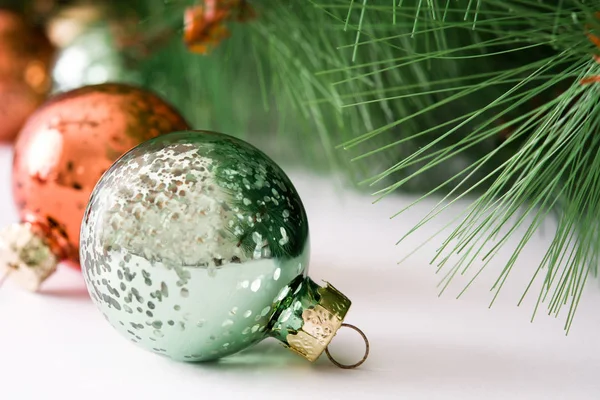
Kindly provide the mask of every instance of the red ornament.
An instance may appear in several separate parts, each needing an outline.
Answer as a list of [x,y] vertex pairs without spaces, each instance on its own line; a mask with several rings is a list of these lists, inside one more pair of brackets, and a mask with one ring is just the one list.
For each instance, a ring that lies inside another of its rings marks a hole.
[[102,175],[121,155],[142,142],[162,134],[187,129],[188,125],[175,109],[158,97],[150,92],[123,84],[104,84],[81,88],[58,96],[48,102],[31,117],[24,127],[16,143],[13,170],[13,193],[19,212],[21,223],[10,227],[0,234],[0,270],[4,268],[30,290],[37,290],[42,282],[54,272],[59,261],[68,261],[77,266],[79,261],[79,233],[81,221],[91,192]]
[[255,17],[254,9],[250,6],[246,0],[204,0],[203,5],[199,5],[188,8],[185,13],[184,41],[191,52],[202,54],[207,54],[224,40],[229,37],[230,33],[226,25],[229,21],[245,22]]
[[0,10],[0,142],[9,142],[14,139],[27,119],[45,99],[51,87],[50,70],[54,53],[54,49],[44,32],[30,25],[19,15],[6,10]]
[[[600,83],[600,75],[593,76],[582,78],[580,82],[583,86],[584,85],[592,83]],[[593,34],[588,31],[586,34],[589,40],[600,50],[600,37],[594,34]],[[596,62],[600,64],[600,55],[594,54],[593,58]],[[596,12],[595,15],[597,19],[600,19],[600,12]],[[590,27],[585,27],[588,29]]]

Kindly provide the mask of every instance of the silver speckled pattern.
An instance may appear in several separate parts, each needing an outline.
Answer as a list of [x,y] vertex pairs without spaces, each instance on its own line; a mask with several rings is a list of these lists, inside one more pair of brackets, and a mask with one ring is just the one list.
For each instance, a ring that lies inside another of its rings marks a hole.
[[306,275],[309,252],[308,225],[304,209],[296,191],[286,175],[265,155],[250,145],[222,134],[192,131],[166,135],[140,145],[115,163],[97,185],[87,209],[81,231],[81,259],[85,280],[93,300],[111,324],[119,331],[141,346],[177,360],[198,361],[222,357],[236,352],[264,338],[278,301],[295,278]]

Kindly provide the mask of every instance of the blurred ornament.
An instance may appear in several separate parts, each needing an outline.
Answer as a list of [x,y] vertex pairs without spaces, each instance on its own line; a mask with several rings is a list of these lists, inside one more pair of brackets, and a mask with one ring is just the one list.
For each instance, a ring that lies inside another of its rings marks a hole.
[[312,361],[320,356],[341,326],[351,303],[346,297],[330,285],[321,288],[306,276],[309,259],[309,233],[307,217],[298,193],[284,172],[263,153],[243,141],[215,132],[188,131],[164,135],[140,145],[116,162],[101,179],[94,190],[82,224],[80,252],[83,272],[91,297],[110,323],[121,333],[145,348],[180,361],[204,361],[228,356],[270,336],[278,339],[295,352]]
[[48,36],[54,45],[60,48],[67,46],[75,39],[88,29],[90,25],[101,20],[106,13],[105,9],[98,5],[86,4],[79,4],[65,7],[61,7],[59,11],[54,14],[47,23]]
[[49,71],[54,53],[53,47],[43,32],[28,22],[21,16],[10,11],[0,9],[0,141],[9,141],[13,140],[26,120],[45,99],[50,89],[51,81]]
[[0,233],[0,272],[4,269],[28,289],[37,290],[42,282],[56,269],[57,263],[63,260],[78,264],[79,233],[84,210],[94,186],[102,175],[118,157],[145,140],[175,130],[184,129],[188,126],[181,116],[168,104],[152,93],[122,84],[106,84],[82,88],[57,96],[42,107],[31,117],[23,129],[16,143],[13,170],[13,195],[19,211],[21,223],[10,227]]
[[[596,46],[597,50],[600,50],[600,36],[594,34],[589,31],[590,27],[588,25],[587,30],[588,30],[587,35],[588,39]],[[584,78],[579,82],[583,85],[593,83],[600,83],[600,75],[596,75]],[[593,58],[596,63],[600,64],[600,55],[594,53]],[[596,12],[595,15],[596,19],[600,20],[600,12]]]
[[27,4],[28,11],[42,18],[45,16],[50,15],[56,8],[59,5],[60,1],[54,0],[29,0],[29,4]]
[[141,82],[140,74],[134,69],[128,66],[121,50],[118,36],[119,26],[117,22],[108,18],[106,12],[102,7],[94,5],[82,5],[67,8],[55,17],[49,25],[50,36],[60,49],[52,74],[54,82],[54,92],[60,92],[70,90],[87,85],[98,84],[109,82],[136,84]]
[[15,138],[25,122],[28,116],[34,112],[39,106],[43,98],[31,91],[30,87],[24,83],[16,80],[8,80],[0,79],[0,142],[10,142]]
[[244,0],[204,0],[203,4],[194,6],[187,9],[185,13],[185,17],[184,40],[190,51],[195,53],[206,54],[216,47],[231,34],[225,24],[232,21],[245,22],[255,17],[254,9]]

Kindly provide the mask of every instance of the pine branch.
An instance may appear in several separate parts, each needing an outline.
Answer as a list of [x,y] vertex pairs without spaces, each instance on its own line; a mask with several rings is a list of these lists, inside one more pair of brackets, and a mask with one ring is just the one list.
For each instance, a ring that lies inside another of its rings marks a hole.
[[[522,63],[514,68],[490,68],[490,75],[471,84],[458,83],[442,89],[447,93],[444,99],[412,114],[370,131],[343,144],[347,148],[371,140],[386,131],[423,115],[437,112],[441,106],[497,86],[506,86],[506,90],[482,106],[442,127],[441,134],[412,154],[366,182],[374,183],[419,161],[425,161],[424,166],[415,172],[375,192],[379,197],[388,195],[453,155],[468,151],[473,144],[498,135],[499,131],[511,128],[509,139],[427,194],[431,194],[452,181],[460,182],[408,235],[413,233],[450,205],[488,180],[492,183],[459,219],[460,223],[445,240],[433,262],[449,270],[442,282],[443,290],[458,273],[464,274],[479,260],[485,267],[521,226],[527,223],[526,230],[508,262],[492,288],[495,292],[494,300],[506,281],[519,255],[543,220],[555,207],[560,207],[560,218],[555,238],[537,272],[547,270],[539,302],[549,301],[549,313],[558,314],[564,304],[569,308],[565,328],[570,329],[588,272],[596,273],[596,263],[600,249],[597,239],[597,225],[594,221],[600,193],[595,165],[599,148],[596,133],[600,122],[598,86],[580,84],[587,77],[598,75],[600,67],[592,58],[594,47],[584,34],[584,21],[592,21],[592,11],[576,2],[562,2],[558,9],[539,2],[488,2],[478,6],[472,22],[476,30],[494,34],[487,39],[456,47],[441,46],[436,50],[396,58],[394,68],[425,64],[429,60],[465,59],[492,60],[498,55],[517,54],[539,47],[552,47],[555,51],[548,56]],[[498,152],[518,142],[517,151],[490,173],[473,183],[467,180],[480,168],[489,163]],[[362,73],[360,65],[352,68],[355,80],[386,71],[390,66]],[[454,141],[433,156],[429,153],[435,145],[453,137]],[[389,145],[401,145],[429,132],[429,128]],[[568,87],[561,95],[547,96],[547,91],[566,83]],[[431,14],[423,13],[419,2],[415,22],[421,22],[421,16],[432,15],[433,21],[437,11],[433,6]],[[468,134],[460,135],[460,129],[474,121],[478,121]],[[446,20],[445,31],[461,27]],[[531,106],[532,99],[546,98],[540,106]],[[357,159],[376,156],[374,150]],[[449,201],[463,187],[466,191]],[[498,127],[492,124],[498,121],[507,121]],[[470,1],[464,15],[471,13]],[[382,45],[382,41],[374,35],[372,39]],[[448,10],[447,16],[462,9]],[[513,29],[513,19],[518,27]],[[411,35],[420,33],[413,29]]]

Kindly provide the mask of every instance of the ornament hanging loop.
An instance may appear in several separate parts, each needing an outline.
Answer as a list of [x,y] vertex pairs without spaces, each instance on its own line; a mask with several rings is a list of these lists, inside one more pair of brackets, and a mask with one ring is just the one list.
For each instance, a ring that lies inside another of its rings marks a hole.
[[325,350],[327,356],[332,363],[338,367],[344,369],[353,369],[358,367],[364,363],[367,359],[369,355],[370,349],[370,345],[368,339],[363,331],[357,327],[351,324],[343,323],[340,327],[346,327],[354,330],[360,334],[363,339],[365,343],[365,352],[362,359],[356,363],[350,365],[342,364],[334,359],[330,353],[328,346]]

